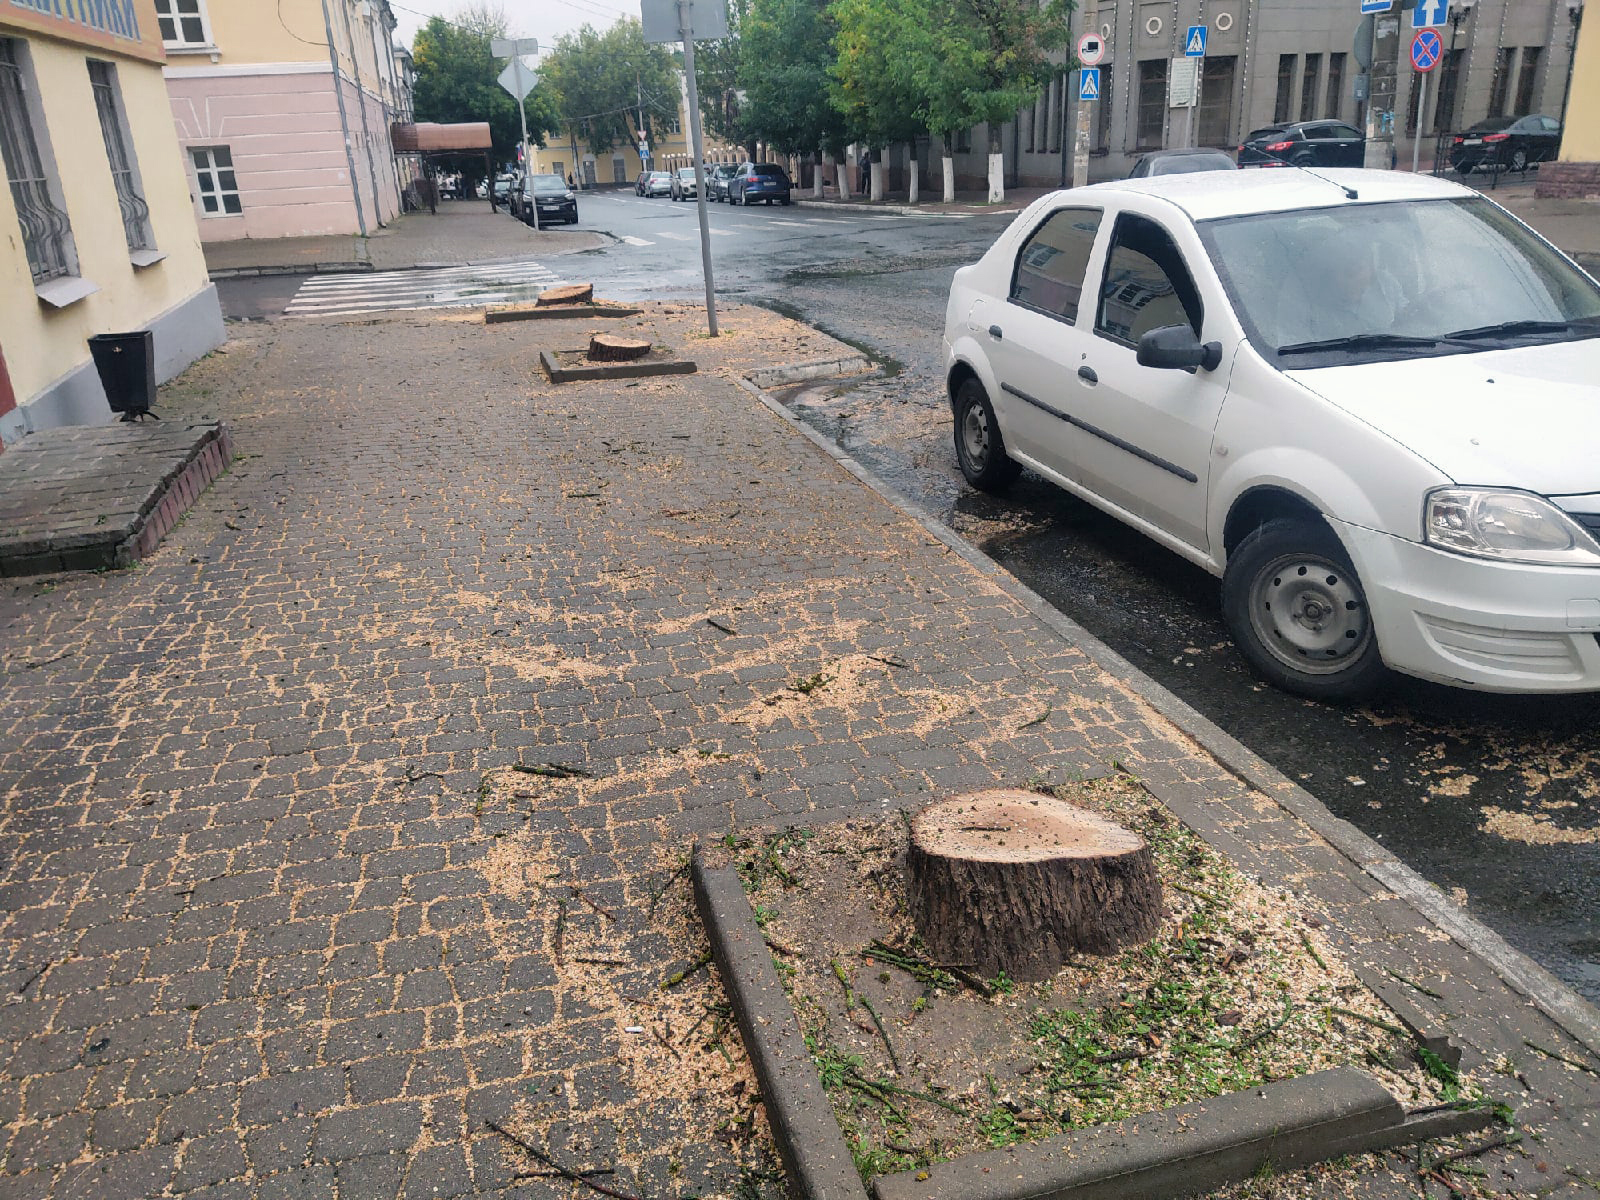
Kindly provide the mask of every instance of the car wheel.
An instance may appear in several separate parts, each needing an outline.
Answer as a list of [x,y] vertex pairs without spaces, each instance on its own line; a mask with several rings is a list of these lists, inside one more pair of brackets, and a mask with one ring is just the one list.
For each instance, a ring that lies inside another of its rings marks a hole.
[[1517,173],[1525,173],[1529,164],[1528,156],[1525,150],[1519,149],[1512,153],[1508,169]]
[[969,378],[958,388],[954,413],[954,440],[959,466],[965,478],[973,487],[990,492],[1004,491],[1017,477],[1022,469],[1006,452],[998,423],[984,388],[976,378]]
[[1313,699],[1351,701],[1368,697],[1381,688],[1390,675],[1381,658],[1363,587],[1338,538],[1321,521],[1281,518],[1267,521],[1246,537],[1229,557],[1222,585],[1222,610],[1237,647],[1254,671],[1264,680],[1282,690]]

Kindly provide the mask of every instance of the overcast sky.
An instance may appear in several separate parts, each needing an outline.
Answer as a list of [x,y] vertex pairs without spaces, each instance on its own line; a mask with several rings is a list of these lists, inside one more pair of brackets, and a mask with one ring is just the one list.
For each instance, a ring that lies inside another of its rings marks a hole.
[[[621,16],[639,17],[639,0],[498,0],[507,15],[511,33],[515,36],[537,38],[542,49],[554,43],[561,35],[577,31],[583,24],[590,24],[600,31],[610,26]],[[407,47],[411,46],[416,32],[433,14],[449,19],[461,5],[461,0],[390,0],[397,22],[396,39]]]

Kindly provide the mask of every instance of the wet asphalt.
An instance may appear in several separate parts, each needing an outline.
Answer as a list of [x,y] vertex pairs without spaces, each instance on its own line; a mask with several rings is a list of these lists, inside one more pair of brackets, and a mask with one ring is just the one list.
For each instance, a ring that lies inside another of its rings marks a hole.
[[[880,377],[852,386],[801,387],[787,397],[796,412],[887,483],[963,536],[1081,625],[1371,836],[1591,1002],[1600,1002],[1600,697],[1523,697],[1476,694],[1403,679],[1380,702],[1354,707],[1325,705],[1285,695],[1256,682],[1237,657],[1221,619],[1215,579],[1029,473],[1001,498],[968,489],[956,468],[940,359],[944,301],[954,268],[979,256],[1011,217],[903,217],[794,206],[735,209],[713,204],[709,210],[717,293],[726,300],[762,304],[805,321],[871,354],[883,367]],[[582,225],[611,235],[603,249],[553,260],[570,279],[592,280],[607,298],[704,301],[695,207],[623,193],[584,203]],[[281,307],[282,283],[234,281],[223,294],[227,312],[253,316]]]

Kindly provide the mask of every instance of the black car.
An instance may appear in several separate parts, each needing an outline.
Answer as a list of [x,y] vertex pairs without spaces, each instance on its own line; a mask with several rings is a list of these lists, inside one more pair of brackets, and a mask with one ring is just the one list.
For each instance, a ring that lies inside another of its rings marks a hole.
[[1560,122],[1542,115],[1489,118],[1454,136],[1449,153],[1450,165],[1462,174],[1495,168],[1522,173],[1531,165],[1555,158],[1559,148],[1562,128]]
[[517,197],[516,213],[526,224],[535,225],[535,206],[538,226],[542,227],[557,223],[576,224],[578,220],[576,196],[560,176],[553,174],[535,174],[527,177]]
[[728,182],[728,197],[731,204],[743,205],[762,202],[770,204],[775,200],[786,206],[791,204],[791,183],[784,168],[775,164],[746,162],[739,166]]
[[1365,162],[1365,136],[1361,131],[1339,120],[1316,120],[1270,126],[1252,131],[1238,149],[1237,161],[1240,167],[1254,166],[1363,167]]
[[1138,178],[1171,174],[1237,169],[1235,162],[1225,151],[1208,148],[1189,148],[1155,151],[1140,156],[1128,178]]
[[728,183],[739,168],[737,164],[721,163],[712,167],[706,175],[707,199],[713,201],[724,201],[728,199]]

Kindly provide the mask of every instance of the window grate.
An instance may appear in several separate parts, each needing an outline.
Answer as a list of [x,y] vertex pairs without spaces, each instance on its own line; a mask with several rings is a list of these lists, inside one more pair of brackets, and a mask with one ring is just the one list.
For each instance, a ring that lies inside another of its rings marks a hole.
[[49,180],[34,132],[16,40],[0,38],[0,145],[34,283],[72,274],[74,266],[70,249],[70,222],[52,198]]
[[123,131],[114,67],[108,63],[90,60],[89,72],[102,134],[113,179],[126,240],[130,251],[149,249],[151,244],[148,204],[140,193],[137,177]]

